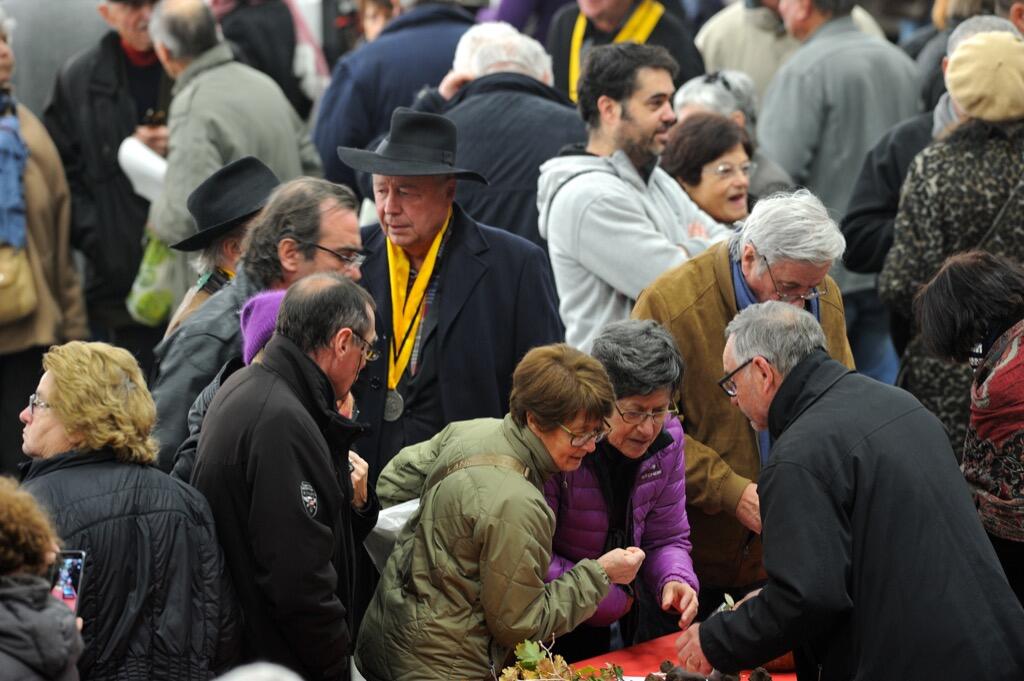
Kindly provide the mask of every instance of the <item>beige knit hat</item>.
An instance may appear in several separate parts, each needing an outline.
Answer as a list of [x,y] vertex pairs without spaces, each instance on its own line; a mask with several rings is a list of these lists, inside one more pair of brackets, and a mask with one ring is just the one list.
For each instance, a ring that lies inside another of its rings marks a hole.
[[948,91],[959,107],[971,118],[992,122],[1002,122],[1024,118],[1024,41],[1007,32],[986,32],[977,34],[966,40],[958,46],[949,61],[945,76]]

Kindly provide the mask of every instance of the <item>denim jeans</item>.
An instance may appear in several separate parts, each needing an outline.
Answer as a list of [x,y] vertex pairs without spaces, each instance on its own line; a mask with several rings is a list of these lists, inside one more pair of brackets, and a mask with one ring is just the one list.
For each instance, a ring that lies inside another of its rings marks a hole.
[[847,332],[857,369],[860,373],[890,385],[894,383],[899,369],[899,359],[893,346],[890,334],[889,311],[879,298],[876,289],[858,291],[843,295]]

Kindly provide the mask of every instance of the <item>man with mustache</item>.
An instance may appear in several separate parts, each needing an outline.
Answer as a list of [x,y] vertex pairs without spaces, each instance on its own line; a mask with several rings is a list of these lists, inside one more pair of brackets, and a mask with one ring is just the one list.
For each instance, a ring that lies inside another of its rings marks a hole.
[[588,130],[587,143],[565,147],[559,156],[543,164],[538,184],[539,232],[547,240],[568,344],[587,350],[597,331],[609,322],[627,319],[636,298],[659,274],[683,263],[729,231],[698,208],[669,174],[656,166],[676,117],[672,108],[673,80],[679,66],[663,47],[623,43],[592,48],[580,77],[578,108]]

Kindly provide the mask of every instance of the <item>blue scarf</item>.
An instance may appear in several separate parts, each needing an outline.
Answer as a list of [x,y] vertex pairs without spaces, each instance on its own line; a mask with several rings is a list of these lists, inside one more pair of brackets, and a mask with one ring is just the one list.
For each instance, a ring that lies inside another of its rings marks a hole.
[[[730,258],[733,282],[736,299],[737,309],[739,311],[758,303],[747,283],[743,275],[740,263]],[[771,438],[768,430],[764,430],[757,433],[760,459],[762,467],[766,464],[769,458],[771,449]],[[819,300],[816,298],[809,301],[809,310],[820,323],[820,309]]]
[[15,101],[10,93],[3,93],[0,97],[0,111],[7,112],[0,117],[0,243],[9,244],[18,249],[23,249],[26,244],[26,224],[23,176],[28,154],[28,150],[21,136],[20,123],[17,117]]

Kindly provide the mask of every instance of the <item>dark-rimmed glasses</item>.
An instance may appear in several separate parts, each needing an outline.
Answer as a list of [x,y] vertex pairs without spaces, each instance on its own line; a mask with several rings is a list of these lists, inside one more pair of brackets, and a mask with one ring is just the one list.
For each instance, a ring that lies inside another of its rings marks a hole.
[[678,409],[671,406],[665,409],[651,412],[634,410],[622,411],[616,402],[614,406],[624,423],[631,425],[640,425],[649,418],[656,423],[663,422],[668,415],[678,415]]
[[737,395],[737,387],[734,378],[737,374],[754,360],[754,357],[751,357],[726,374],[718,381],[718,385],[725,393],[728,397],[732,398]]
[[353,337],[357,338],[361,343],[363,347],[362,350],[362,354],[366,362],[372,362],[376,360],[381,356],[381,352],[377,349],[359,333],[352,331]]
[[37,394],[34,393],[29,396],[28,409],[30,416],[34,416],[34,412],[36,408],[50,409],[50,404],[38,398]]
[[557,424],[561,429],[570,436],[570,445],[576,448],[580,448],[584,447],[592,441],[596,444],[600,442],[607,436],[610,431],[609,425],[605,420],[604,425],[604,429],[594,431],[590,433],[579,434],[572,431],[561,423]]
[[328,253],[339,259],[344,265],[355,268],[361,267],[367,259],[366,253],[362,251],[358,251],[354,250],[350,253],[344,253],[328,248],[316,243],[310,242],[305,242],[306,244],[312,246],[317,249]]
[[781,292],[779,288],[767,259],[763,254],[761,256],[773,285],[777,298],[781,302],[792,302],[796,300],[810,301],[818,298],[827,292],[827,288],[823,280],[818,286],[810,288],[807,293],[801,294],[786,294]]

